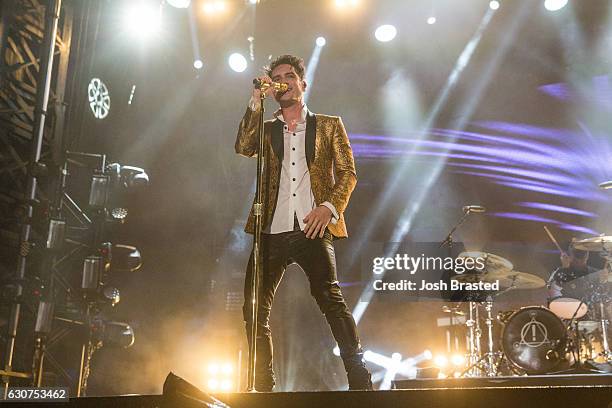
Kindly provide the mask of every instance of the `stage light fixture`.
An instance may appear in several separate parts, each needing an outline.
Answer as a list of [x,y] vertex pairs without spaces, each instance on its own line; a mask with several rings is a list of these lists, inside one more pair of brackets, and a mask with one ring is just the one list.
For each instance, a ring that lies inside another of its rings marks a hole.
[[463,355],[457,354],[455,354],[451,356],[451,363],[455,366],[460,366],[464,364],[465,362],[465,358]]
[[149,178],[147,174],[144,169],[134,166],[124,165],[120,165],[119,172],[124,187],[129,188],[135,188],[144,187],[148,186],[149,182]]
[[203,64],[202,60],[198,59],[196,59],[193,64],[194,68],[199,70],[203,68]]
[[207,369],[208,376],[207,387],[210,391],[219,390],[225,392],[231,391],[234,386],[233,375],[234,371],[234,367],[232,363],[228,361],[213,361],[208,364]]
[[442,368],[447,366],[448,362],[448,360],[446,356],[442,355],[436,355],[433,361],[436,366]]
[[427,20],[427,24],[431,25],[435,24],[437,20],[436,17],[432,16],[430,16]]
[[96,319],[92,325],[92,333],[97,341],[102,342],[103,346],[107,346],[124,348],[128,348],[134,344],[135,337],[133,329],[129,324],[121,322],[105,321],[101,319]]
[[89,204],[93,209],[100,210],[109,207],[109,215],[108,222],[124,222],[128,214],[128,210],[125,208],[126,200],[125,194],[126,190],[132,190],[148,186],[149,182],[148,174],[140,167],[120,165],[119,163],[110,163],[104,170],[104,172],[98,172],[93,174],[90,188]]
[[40,334],[48,334],[51,332],[54,312],[54,303],[50,302],[41,301],[38,305],[36,320],[34,330],[35,333]]
[[392,40],[396,37],[397,33],[397,29],[392,25],[391,25],[385,24],[387,25],[382,25],[378,27],[375,31],[375,37],[378,41],[383,42],[388,42]]
[[159,33],[161,26],[161,18],[160,7],[144,1],[140,1],[134,3],[127,11],[125,17],[125,23],[128,30],[136,37],[143,38]]
[[111,270],[114,272],[132,272],[138,270],[142,265],[142,258],[138,249],[133,246],[120,244],[116,244],[112,246],[111,259]]
[[113,208],[111,211],[111,216],[114,220],[123,222],[126,218],[128,214],[128,210],[126,208],[118,207],[117,208]]
[[318,47],[322,47],[326,45],[326,41],[325,37],[319,36],[316,40],[316,44]]
[[103,291],[103,293],[104,299],[110,302],[111,306],[114,306],[120,302],[120,292],[118,288],[112,287],[105,287]]
[[106,174],[93,173],[91,184],[90,186],[89,205],[94,208],[101,208],[105,207],[107,202],[110,184],[110,177]]
[[220,387],[222,391],[230,391],[232,388],[232,381],[227,379],[220,381]]
[[241,54],[239,53],[234,53],[230,55],[228,59],[228,63],[231,69],[236,72],[240,73],[245,71],[248,65],[246,58]]
[[166,0],[166,1],[170,6],[181,9],[188,8],[191,2],[191,0]]
[[101,120],[106,118],[110,112],[111,100],[110,93],[105,83],[100,78],[92,78],[89,83],[87,89],[90,108],[95,118]]
[[208,366],[208,373],[214,375],[215,375],[219,372],[219,368],[218,364],[214,363],[210,363]]
[[163,405],[192,406],[215,408],[229,408],[229,406],[200,390],[196,387],[179,377],[170,372],[167,377],[163,385],[163,395],[168,403],[169,398],[173,399],[174,404],[169,403]]
[[544,7],[549,11],[557,11],[563,8],[568,4],[568,0],[545,0],[544,3]]
[[213,378],[214,379],[209,379],[207,385],[208,389],[213,390],[214,390],[218,389],[219,385],[219,381],[218,380]]
[[97,291],[100,286],[101,281],[104,270],[104,261],[102,257],[98,256],[89,256],[84,259],[82,272],[81,287],[86,293],[93,292]]
[[64,220],[51,218],[49,221],[47,237],[46,244],[46,249],[58,250],[62,248],[64,242],[66,229],[66,223]]
[[489,4],[490,9],[495,10],[499,9],[500,5],[500,2],[496,0],[491,0]]

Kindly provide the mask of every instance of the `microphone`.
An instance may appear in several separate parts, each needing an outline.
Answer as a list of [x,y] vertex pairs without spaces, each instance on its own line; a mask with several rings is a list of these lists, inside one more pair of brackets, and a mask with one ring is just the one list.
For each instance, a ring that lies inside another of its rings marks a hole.
[[605,190],[612,189],[612,181],[607,181],[600,184],[599,185],[600,189]]
[[283,83],[274,82],[270,83],[265,82],[258,78],[254,78],[256,79],[253,79],[253,85],[254,83],[256,89],[259,89],[264,92],[269,88],[273,88],[276,92],[286,92],[288,89],[288,85]]
[[462,207],[463,212],[468,213],[482,213],[486,212],[486,208],[482,206],[476,205],[470,205]]

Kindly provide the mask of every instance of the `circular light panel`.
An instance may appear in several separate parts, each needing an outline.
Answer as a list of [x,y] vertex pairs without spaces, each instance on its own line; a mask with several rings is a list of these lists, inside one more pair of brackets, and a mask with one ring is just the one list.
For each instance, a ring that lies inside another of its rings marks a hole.
[[245,71],[247,67],[247,61],[245,57],[241,54],[239,53],[234,53],[229,56],[228,63],[231,69],[236,72],[240,73]]
[[392,40],[396,37],[397,33],[397,29],[392,25],[381,25],[376,29],[375,33],[375,37],[378,41],[383,42],[388,42]]
[[95,118],[100,119],[106,118],[109,114],[111,101],[108,89],[104,83],[98,78],[92,78],[88,86],[88,98],[90,106]]

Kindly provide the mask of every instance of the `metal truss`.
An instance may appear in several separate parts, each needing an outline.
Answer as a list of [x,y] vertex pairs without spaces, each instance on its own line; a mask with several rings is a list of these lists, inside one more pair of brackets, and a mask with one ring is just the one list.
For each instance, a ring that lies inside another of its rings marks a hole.
[[12,378],[25,380],[34,385],[41,385],[43,377],[42,365],[43,357],[66,384],[72,381],[61,361],[50,353],[50,348],[64,340],[71,330],[61,326],[51,329],[54,318],[53,307],[49,309],[42,306],[54,304],[60,292],[69,293],[74,291],[61,268],[64,262],[77,251],[65,253],[51,252],[43,245],[48,238],[50,217],[61,209],[63,201],[61,165],[64,161],[66,110],[65,97],[71,48],[74,7],[72,3],[59,0],[3,0],[1,4],[0,37],[0,221],[0,271],[2,275],[3,293],[2,302],[10,311],[4,330],[3,378],[5,393]]

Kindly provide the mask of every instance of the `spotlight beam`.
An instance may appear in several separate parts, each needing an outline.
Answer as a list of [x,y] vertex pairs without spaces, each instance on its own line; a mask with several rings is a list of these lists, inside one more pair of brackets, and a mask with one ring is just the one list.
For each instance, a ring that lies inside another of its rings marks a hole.
[[198,37],[198,30],[197,23],[195,17],[193,8],[193,4],[188,5],[188,11],[189,25],[191,38],[192,52],[193,50],[194,61],[201,61],[201,56],[199,51],[200,47]]
[[304,94],[304,104],[308,101],[309,96],[313,86],[314,78],[318,65],[321,53],[323,46],[315,45],[307,66],[305,74],[305,81],[307,85],[306,90]]
[[401,354],[397,353],[393,353],[391,357],[390,357],[368,350],[364,354],[364,359],[369,362],[373,363],[383,368],[384,369],[372,375],[372,382],[381,382],[379,389],[384,390],[390,389],[391,383],[395,378],[397,374],[407,377],[412,378],[416,376],[416,365],[421,362],[428,359],[428,352],[426,351],[416,356],[407,358],[402,360]]
[[[428,133],[447,101],[451,92],[455,88],[459,78],[467,66],[494,14],[495,10],[488,8],[476,31],[458,58],[452,71],[423,124],[420,131],[422,137],[426,137]],[[393,242],[385,256],[390,256],[397,251],[399,245],[411,227],[414,217],[418,212],[431,187],[437,178],[443,167],[446,160],[440,157],[433,165],[430,174],[426,176],[426,181],[416,193],[401,215],[400,220],[393,232],[389,242]],[[400,166],[387,186],[379,203],[375,206],[374,213],[366,227],[364,233],[360,234],[360,240],[357,245],[358,252],[369,239],[376,222],[382,215],[391,199],[399,188],[403,188],[402,181],[410,166],[410,160],[405,160]],[[366,310],[374,294],[373,286],[374,276],[365,287],[359,301],[352,312],[357,323],[359,322]],[[383,274],[376,277],[376,279],[383,279],[384,271]],[[353,262],[349,269],[355,266]],[[417,146],[412,150],[417,150]]]

